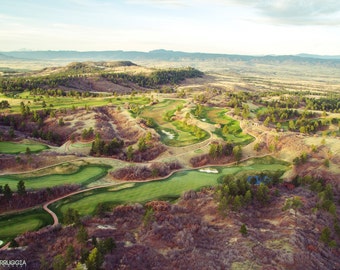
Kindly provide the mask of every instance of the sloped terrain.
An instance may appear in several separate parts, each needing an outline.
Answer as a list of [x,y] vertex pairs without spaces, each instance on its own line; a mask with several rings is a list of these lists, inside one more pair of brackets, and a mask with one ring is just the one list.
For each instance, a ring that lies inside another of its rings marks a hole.
[[[172,204],[162,201],[156,201],[148,203],[144,206],[139,204],[116,207],[112,212],[108,212],[101,218],[86,219],[83,222],[89,234],[89,238],[103,239],[111,237],[115,240],[117,247],[110,253],[105,256],[104,269],[339,269],[340,265],[339,248],[329,248],[319,240],[322,228],[330,225],[330,214],[322,211],[314,212],[312,210],[318,200],[316,194],[304,188],[298,188],[291,191],[282,186],[278,197],[273,197],[267,205],[261,206],[254,204],[240,212],[231,212],[224,217],[219,213],[217,204],[213,197],[213,191],[209,189],[197,193],[192,191],[185,193],[177,204]],[[75,254],[79,254],[81,246],[73,236],[77,233],[77,229],[71,226],[62,228],[49,227],[36,232],[27,233],[17,239],[19,244],[28,247],[24,249],[3,250],[0,254],[3,259],[20,257],[26,260],[30,269],[38,269],[42,257],[49,261],[58,254],[64,254],[67,245],[73,245],[75,249]],[[297,195],[303,200],[303,207],[296,212],[292,210],[281,211],[286,199]],[[240,230],[241,224],[246,224],[248,231],[247,236],[242,236]],[[93,249],[90,239],[85,246],[88,249]]]

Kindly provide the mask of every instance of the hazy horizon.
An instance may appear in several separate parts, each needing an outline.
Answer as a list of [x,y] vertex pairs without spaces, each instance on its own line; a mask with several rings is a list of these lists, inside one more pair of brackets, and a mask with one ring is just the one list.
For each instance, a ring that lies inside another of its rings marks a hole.
[[163,51],[178,53],[200,54],[204,54],[229,55],[254,56],[254,57],[277,56],[303,56],[307,57],[310,55],[312,58],[313,56],[320,57],[326,57],[326,58],[330,57],[330,58],[334,57],[338,58],[340,55],[332,54],[311,54],[303,52],[298,53],[294,54],[243,54],[233,53],[235,54],[227,53],[206,52],[204,51],[194,51],[192,52],[176,50],[157,48],[159,49],[153,49],[148,51],[136,50],[126,50],[122,49],[108,50],[75,50],[71,49],[55,50],[38,50],[24,49],[23,47],[23,49],[3,51],[0,51],[0,53],[34,52],[75,52],[80,53],[95,52],[93,53],[99,52],[97,53],[104,52],[111,52],[109,51],[116,52],[123,52],[130,53],[128,52],[146,53],[150,53],[154,51],[160,51],[165,50]]
[[60,51],[114,51],[118,50],[147,52],[160,49],[189,52],[253,55],[293,55],[301,53],[323,55],[340,55],[340,38],[339,34],[340,18],[340,3],[335,0],[303,0],[299,1],[285,0],[246,0],[241,2],[234,0],[213,0],[208,2],[199,0],[120,0],[116,1],[106,0],[62,0],[57,2],[39,0],[33,1],[22,0],[12,1],[4,0],[0,13],[0,51],[18,51],[22,50],[35,51],[55,50]]

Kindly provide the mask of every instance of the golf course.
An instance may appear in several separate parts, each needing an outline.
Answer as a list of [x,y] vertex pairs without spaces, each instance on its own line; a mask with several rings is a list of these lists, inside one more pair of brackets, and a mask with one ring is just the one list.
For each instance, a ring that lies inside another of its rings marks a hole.
[[219,126],[213,133],[226,141],[237,144],[245,145],[255,140],[255,138],[248,134],[245,134],[241,129],[239,121],[236,120],[227,115],[228,110],[220,108],[212,107],[201,107],[200,114],[195,116],[202,121]]
[[34,142],[29,142],[25,141],[21,142],[8,142],[2,141],[4,142],[0,142],[0,154],[18,154],[27,152],[28,147],[31,154],[32,153],[37,153],[49,148],[47,145],[41,144]]
[[[57,186],[61,185],[72,184],[78,184],[82,186],[85,186],[101,178],[107,174],[107,171],[112,167],[104,165],[83,165],[78,167],[76,166],[69,166],[66,165],[62,166],[52,167],[48,170],[44,170],[44,172],[48,171],[52,171],[56,172],[62,170],[64,172],[60,173],[43,174],[39,175],[39,171],[35,172],[34,174],[30,173],[23,174],[9,175],[4,175],[0,176],[0,185],[8,184],[12,190],[16,190],[18,181],[23,180],[27,189],[38,189]],[[62,167],[65,167],[64,171]]]
[[60,216],[65,212],[67,208],[73,208],[79,211],[80,215],[89,215],[93,214],[95,208],[98,203],[111,203],[114,205],[118,204],[137,203],[135,202],[143,203],[157,199],[169,200],[171,201],[176,199],[184,192],[190,190],[198,190],[203,187],[212,186],[216,186],[221,178],[226,175],[237,175],[241,176],[255,175],[263,171],[284,173],[288,168],[288,164],[284,162],[270,158],[264,158],[260,159],[254,159],[242,164],[235,166],[230,166],[210,167],[216,169],[219,173],[211,173],[198,170],[190,170],[180,171],[163,180],[141,183],[137,183],[117,189],[113,189],[109,187],[90,191],[70,197],[61,200],[52,205],[52,209]]
[[176,112],[180,112],[181,109],[186,102],[183,100],[165,99],[165,100],[157,104],[150,106],[145,107],[139,116],[151,121],[153,127],[157,132],[160,136],[161,140],[165,145],[179,147],[185,146],[197,143],[209,138],[209,134],[204,130],[194,125],[189,124],[185,121],[176,119]]
[[[145,203],[153,200],[160,199],[170,201],[174,201],[180,197],[185,191],[192,190],[198,190],[204,187],[215,186],[219,184],[222,177],[228,175],[233,175],[241,177],[251,175],[255,175],[264,171],[281,175],[289,168],[289,164],[285,162],[269,157],[255,158],[239,164],[230,166],[212,166],[204,170],[199,169],[179,171],[165,179],[148,182],[131,182],[124,184],[117,184],[107,187],[102,187],[97,189],[85,190],[81,193],[67,197],[56,202],[51,205],[50,209],[54,212],[62,219],[63,214],[69,208],[77,209],[81,216],[89,215],[93,215],[98,204],[103,203],[111,205],[134,203]],[[45,212],[41,208],[17,213],[0,216],[0,233],[2,242],[26,231],[31,231],[52,223],[52,218]],[[29,187],[34,187],[50,186],[50,183],[63,183],[67,180],[84,185],[105,175],[108,167],[96,165],[86,166],[82,167],[73,174],[50,175],[43,177],[38,181],[39,185],[34,183],[33,179],[27,181]]]
[[0,241],[3,241],[4,244],[19,235],[25,232],[37,230],[43,227],[53,223],[53,220],[51,216],[41,208],[38,208],[20,212],[7,215],[0,215]]

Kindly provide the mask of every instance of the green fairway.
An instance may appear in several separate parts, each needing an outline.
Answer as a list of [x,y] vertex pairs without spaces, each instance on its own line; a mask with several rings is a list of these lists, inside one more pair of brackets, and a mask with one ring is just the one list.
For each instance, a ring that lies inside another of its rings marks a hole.
[[[31,189],[37,189],[56,186],[68,184],[79,184],[84,186],[101,178],[106,175],[109,168],[111,168],[110,166],[98,165],[85,165],[77,168],[76,171],[70,173],[52,174],[48,174],[40,176],[32,176],[32,174],[6,175],[0,176],[0,185],[8,184],[12,190],[16,190],[17,182],[24,179],[26,188]],[[52,166],[51,171],[54,171]]]
[[[226,141],[233,143],[245,145],[255,140],[255,138],[248,134],[243,133],[239,123],[240,122],[226,115],[227,111],[226,109],[217,108],[211,107],[203,107],[199,118],[203,119],[207,122],[213,124],[218,124],[222,127],[214,129],[216,130],[213,133],[222,138]],[[226,125],[225,132],[223,132],[223,129]]]
[[85,97],[87,98],[81,97],[63,96],[59,97],[47,96],[49,97],[32,95],[28,92],[23,92],[15,98],[11,98],[1,95],[0,96],[9,102],[11,106],[10,111],[12,113],[20,113],[20,103],[23,102],[27,105],[29,101],[29,106],[31,111],[36,110],[41,110],[45,108],[41,106],[44,100],[47,106],[48,107],[54,109],[70,109],[74,107],[77,108],[84,108],[85,106],[94,107],[102,106],[111,105],[121,106],[128,103],[139,105],[145,105],[150,103],[150,98],[143,96],[135,96],[133,97],[129,96],[113,97],[115,96]]
[[14,238],[18,235],[28,231],[33,231],[53,223],[52,217],[42,209],[35,209],[27,211],[21,213],[17,213],[8,215],[0,215],[0,240],[4,242],[4,244]]
[[168,123],[168,121],[164,119],[164,115],[165,116],[167,112],[171,112],[175,111],[177,107],[182,106],[185,104],[185,100],[176,100],[166,99],[166,100],[151,106],[147,106],[142,112],[140,116],[143,117],[150,118],[154,119],[157,123],[159,125],[163,125]]
[[287,170],[288,164],[273,159],[269,160],[255,159],[243,165],[228,167],[212,167],[218,170],[218,174],[211,174],[197,170],[193,170],[178,172],[164,180],[142,183],[136,183],[132,186],[116,190],[109,188],[104,188],[73,196],[60,201],[54,204],[53,208],[59,216],[70,207],[78,210],[81,215],[93,214],[95,208],[98,203],[106,203],[119,204],[139,202],[142,203],[156,199],[173,199],[177,198],[184,192],[190,190],[197,190],[205,186],[213,186],[217,184],[221,176],[230,174],[234,175],[240,173],[244,174],[247,170],[251,176],[256,172],[267,171],[273,172],[278,171],[283,172]]
[[27,148],[29,148],[31,153],[36,153],[44,150],[49,148],[48,146],[41,144],[37,143],[33,143],[27,142],[29,143],[22,142],[18,143],[12,142],[0,142],[0,153],[5,154],[14,154],[25,153]]
[[167,99],[160,103],[147,107],[141,112],[140,116],[146,119],[152,119],[154,125],[153,127],[161,137],[161,141],[165,144],[169,146],[173,146],[178,147],[185,146],[197,143],[202,141],[208,138],[209,134],[205,131],[195,126],[189,125],[182,121],[178,120],[174,121],[170,118],[175,114],[177,108],[182,106],[185,102],[182,100],[173,100]]

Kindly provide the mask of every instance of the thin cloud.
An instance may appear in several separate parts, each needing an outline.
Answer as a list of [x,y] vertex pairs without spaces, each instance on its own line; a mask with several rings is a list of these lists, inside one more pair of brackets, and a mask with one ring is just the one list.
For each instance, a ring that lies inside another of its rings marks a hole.
[[242,2],[237,0],[217,0],[215,1],[226,5],[230,4],[250,7],[254,9],[261,15],[276,23],[294,25],[340,25],[340,1],[336,0],[242,0]]
[[188,2],[190,2],[191,1],[181,0],[125,0],[126,3],[133,4],[139,4],[139,5],[143,4],[150,5],[158,7],[173,7],[177,8],[180,7],[184,7],[188,6]]

